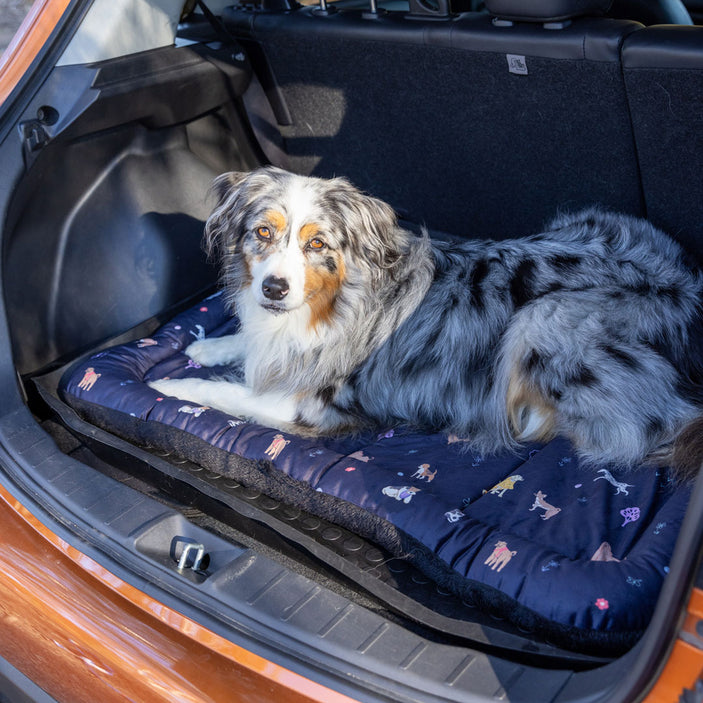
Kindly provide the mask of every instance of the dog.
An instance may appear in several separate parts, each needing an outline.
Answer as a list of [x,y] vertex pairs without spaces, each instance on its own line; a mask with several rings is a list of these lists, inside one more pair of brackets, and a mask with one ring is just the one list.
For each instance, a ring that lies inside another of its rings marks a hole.
[[530,511],[539,510],[537,509],[546,511],[540,516],[542,520],[547,520],[561,512],[561,508],[552,505],[546,501],[547,495],[540,491],[534,494],[535,498],[533,505],[530,509]]
[[484,564],[490,566],[492,570],[496,570],[499,572],[504,568],[517,553],[518,552],[509,550],[506,542],[501,540],[494,544],[495,547],[490,555],[484,562]]
[[235,335],[194,341],[185,351],[199,365],[242,364],[244,380],[165,379],[150,384],[160,392],[301,435],[335,435],[403,424],[467,439],[466,445],[482,454],[515,448],[526,442],[544,442],[561,433],[570,439],[584,463],[622,467],[676,465],[683,476],[694,475],[703,459],[701,304],[703,277],[687,260],[678,244],[645,220],[592,208],[558,216],[545,231],[514,240],[447,242],[402,229],[391,206],[354,188],[345,178],[324,179],[295,175],[271,166],[248,173],[225,173],[212,186],[218,202],[205,226],[205,249],[220,258],[225,299],[242,324]]

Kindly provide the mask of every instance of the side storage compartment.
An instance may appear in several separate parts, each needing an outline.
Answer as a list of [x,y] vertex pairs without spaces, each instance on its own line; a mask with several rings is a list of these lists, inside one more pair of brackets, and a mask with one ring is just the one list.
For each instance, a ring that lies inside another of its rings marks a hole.
[[20,128],[27,174],[17,188],[8,219],[4,275],[15,356],[19,373],[27,374],[170,310],[214,285],[216,269],[206,262],[201,247],[202,229],[211,205],[205,195],[213,178],[223,171],[252,168],[259,164],[258,152],[247,130],[238,99],[249,83],[249,66],[243,52],[218,45],[160,49],[87,67],[57,67]]

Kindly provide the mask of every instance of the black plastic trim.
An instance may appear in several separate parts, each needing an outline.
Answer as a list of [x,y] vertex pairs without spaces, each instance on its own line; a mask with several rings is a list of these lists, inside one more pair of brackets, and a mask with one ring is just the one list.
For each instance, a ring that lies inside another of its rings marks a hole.
[[703,70],[703,26],[674,26],[662,25],[649,27],[626,38],[623,47],[623,66],[625,70],[645,68],[658,69]]
[[0,703],[57,703],[56,699],[51,696],[38,686],[20,671],[13,666],[5,659],[0,656]]
[[609,19],[579,19],[562,29],[554,30],[527,24],[499,27],[493,25],[490,17],[480,13],[467,13],[443,22],[419,19],[408,19],[404,13],[392,12],[380,16],[372,22],[363,18],[362,11],[340,11],[329,17],[319,17],[310,7],[284,14],[256,14],[236,8],[226,8],[223,12],[223,20],[231,33],[242,38],[250,37],[256,39],[272,34],[301,32],[311,37],[339,36],[351,41],[370,41],[447,47],[467,51],[522,54],[541,58],[619,62],[621,45],[625,36],[642,29],[642,25],[634,21]]
[[611,0],[532,0],[528,4],[521,0],[486,0],[486,8],[492,15],[520,21],[543,22],[567,19],[583,15],[593,16],[603,14],[611,4]]

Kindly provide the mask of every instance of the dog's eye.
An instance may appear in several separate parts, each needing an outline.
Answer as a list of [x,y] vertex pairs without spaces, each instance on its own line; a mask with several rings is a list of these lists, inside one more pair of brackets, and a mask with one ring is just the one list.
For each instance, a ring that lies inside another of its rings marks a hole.
[[257,236],[262,239],[267,240],[271,239],[271,230],[267,227],[264,226],[256,228],[256,232]]
[[318,238],[313,238],[308,244],[309,248],[316,250],[320,250],[324,248],[326,246],[324,241]]

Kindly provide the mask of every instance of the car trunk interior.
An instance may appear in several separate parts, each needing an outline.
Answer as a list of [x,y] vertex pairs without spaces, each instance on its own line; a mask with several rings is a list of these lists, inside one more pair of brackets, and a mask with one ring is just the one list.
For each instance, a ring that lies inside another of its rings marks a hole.
[[[676,621],[675,603],[661,604],[641,642],[625,654],[569,650],[484,614],[365,539],[251,489],[209,473],[192,462],[130,443],[86,423],[60,400],[56,385],[67,364],[115,343],[149,336],[164,322],[216,290],[218,271],[201,249],[202,230],[213,203],[207,192],[214,177],[226,171],[249,171],[266,162],[318,177],[344,174],[359,187],[391,203],[406,226],[448,238],[485,237],[499,239],[536,233],[559,211],[595,204],[648,218],[676,236],[694,258],[702,258],[697,239],[703,214],[700,112],[702,57],[690,58],[691,32],[671,33],[689,64],[679,71],[677,48],[662,50],[652,66],[646,48],[670,37],[627,20],[581,18],[549,30],[524,22],[500,28],[481,12],[449,20],[406,18],[402,12],[368,20],[358,11],[316,15],[312,10],[260,13],[247,8],[225,10],[220,26],[197,14],[181,26],[178,45],[94,64],[56,67],[23,112],[16,135],[21,140],[23,165],[7,210],[2,253],[3,293],[17,376],[31,412],[61,451],[95,472],[159,505],[120,525],[116,517],[105,531],[137,550],[146,571],[173,567],[168,545],[175,533],[208,543],[209,571],[240,557],[250,560],[239,578],[240,604],[216,581],[192,572],[180,596],[212,620],[228,618],[255,633],[258,608],[272,633],[267,634],[294,663],[304,657],[306,670],[351,695],[399,700],[523,700],[528,701],[627,700],[619,686],[636,687]],[[678,583],[665,583],[670,599],[686,593],[694,568],[680,566]],[[295,613],[311,601],[317,605],[316,623],[295,623]],[[672,111],[670,91],[690,96]],[[95,500],[74,509],[92,517]],[[698,526],[687,526],[681,534],[693,540]],[[274,586],[291,582],[284,597]]]

